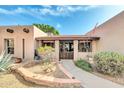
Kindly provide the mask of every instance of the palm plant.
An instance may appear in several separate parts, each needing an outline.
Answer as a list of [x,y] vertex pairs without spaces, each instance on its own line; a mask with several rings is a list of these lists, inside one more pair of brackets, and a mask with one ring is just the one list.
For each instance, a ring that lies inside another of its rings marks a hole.
[[10,64],[11,64],[15,61],[10,60],[12,59],[12,55],[10,54],[6,54],[6,51],[3,51],[0,56],[0,71],[6,71]]

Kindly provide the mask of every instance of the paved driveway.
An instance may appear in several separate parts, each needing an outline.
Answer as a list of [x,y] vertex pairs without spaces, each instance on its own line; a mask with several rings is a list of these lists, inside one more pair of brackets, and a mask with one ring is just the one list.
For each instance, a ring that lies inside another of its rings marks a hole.
[[124,87],[124,86],[120,85],[108,80],[102,78],[94,75],[88,72],[84,71],[81,69],[75,66],[72,60],[62,60],[61,62],[65,68],[67,70],[77,79],[81,81],[81,85],[84,87],[91,88],[120,88]]

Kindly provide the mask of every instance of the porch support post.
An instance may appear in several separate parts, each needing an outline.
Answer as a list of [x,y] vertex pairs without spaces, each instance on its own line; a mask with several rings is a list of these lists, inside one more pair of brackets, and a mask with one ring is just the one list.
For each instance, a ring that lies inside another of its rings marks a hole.
[[59,40],[56,40],[55,43],[55,52],[56,60],[58,63],[59,59]]
[[40,40],[39,43],[39,47],[42,47],[42,40]]
[[78,58],[78,40],[74,40],[74,60],[75,62]]
[[36,42],[36,48],[39,48],[40,46],[40,41],[38,39]]
[[92,54],[94,55],[96,52],[97,47],[96,46],[96,41],[92,41]]

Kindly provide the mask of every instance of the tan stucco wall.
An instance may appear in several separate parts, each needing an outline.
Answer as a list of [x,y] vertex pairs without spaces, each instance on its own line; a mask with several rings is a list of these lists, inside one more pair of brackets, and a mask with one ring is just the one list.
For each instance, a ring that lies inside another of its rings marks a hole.
[[47,36],[47,33],[44,32],[39,29],[35,26],[33,26],[34,34],[34,38],[43,36]]
[[74,45],[74,58],[73,56],[75,62],[78,58],[78,40],[75,40],[73,41]]
[[92,52],[78,52],[78,56],[77,54],[78,58],[75,60],[82,59],[87,59],[87,56],[91,55],[90,56],[92,55]]
[[83,59],[87,59],[89,57],[87,56],[92,56],[97,52],[96,49],[97,49],[96,45],[97,41],[92,41],[91,45],[92,43],[92,52],[79,52],[78,50],[78,46],[77,41],[73,41],[77,43],[74,43],[76,48],[77,49],[73,49],[75,50],[74,54],[75,52],[74,56],[74,60]]
[[59,40],[56,40],[55,43],[55,51],[56,61],[59,61]]
[[[36,46],[36,43],[35,38],[37,37],[46,36],[48,35],[36,27],[34,26],[22,26],[18,25],[20,26],[0,26],[0,53],[1,53],[3,49],[4,51],[5,46],[4,45],[4,39],[6,39],[13,38],[14,40],[14,55],[12,56],[16,57],[23,58],[23,50],[22,39],[25,39],[25,60],[33,60],[34,58],[34,50]],[[9,29],[7,28],[15,30],[14,31],[14,33],[9,33],[5,30],[7,29]],[[28,28],[30,32],[28,33],[23,32],[24,27],[25,28]]]
[[124,54],[124,41],[123,43],[124,37],[124,12],[121,12],[121,13],[109,20],[103,24],[96,28],[95,35],[93,36],[99,36],[100,38],[99,42],[98,40],[97,43],[97,49],[95,50],[100,51],[112,51],[119,52],[123,54]]
[[42,31],[38,28],[35,26],[33,26],[34,36],[34,40],[35,40],[34,43],[34,47],[35,49],[38,48],[39,45],[37,44],[39,44],[35,39],[35,38],[40,37],[47,36],[47,33],[46,33]]
[[[12,56],[17,57],[23,58],[22,57],[22,50],[23,52],[22,47],[22,39],[25,39],[25,59],[33,59],[34,55],[34,44],[33,31],[33,27],[31,26],[0,26],[0,42],[1,40],[0,45],[0,51],[1,53],[3,49],[4,51],[5,46],[4,45],[4,39],[13,38],[14,40],[14,55]],[[8,28],[13,29],[14,31],[14,33],[10,33],[6,32],[7,27]],[[23,28],[27,28],[31,31],[28,33],[23,32]]]

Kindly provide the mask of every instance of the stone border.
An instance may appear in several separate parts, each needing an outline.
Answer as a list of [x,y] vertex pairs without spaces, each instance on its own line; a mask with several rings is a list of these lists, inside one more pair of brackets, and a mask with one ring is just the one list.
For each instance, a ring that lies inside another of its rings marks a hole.
[[64,88],[69,87],[80,87],[81,86],[81,82],[79,80],[75,79],[73,79],[73,77],[70,73],[66,71],[64,67],[59,63],[57,63],[57,64],[60,69],[68,78],[69,79],[60,78],[56,78],[51,76],[47,76],[39,74],[36,74],[27,70],[23,67],[19,67],[19,68],[15,66],[12,66],[11,69],[12,70],[19,74],[27,81],[32,82],[36,84],[43,85],[51,87],[60,87],[58,88],[63,87],[63,88],[66,87]]
[[67,77],[71,79],[75,79],[76,80],[74,76],[67,71],[62,65],[61,63],[57,63],[57,64],[59,68]]

